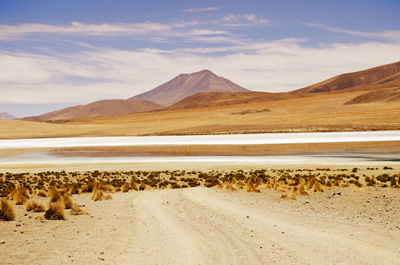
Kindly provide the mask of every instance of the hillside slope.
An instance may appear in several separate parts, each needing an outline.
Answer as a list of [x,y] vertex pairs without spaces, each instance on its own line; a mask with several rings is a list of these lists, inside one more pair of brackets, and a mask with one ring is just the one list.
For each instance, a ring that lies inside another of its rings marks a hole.
[[384,65],[361,71],[339,75],[321,82],[298,90],[292,91],[292,93],[313,93],[330,92],[348,90],[362,90],[371,89],[370,85],[376,85],[388,83],[393,81],[400,80],[400,62]]
[[187,97],[198,93],[215,92],[248,92],[250,91],[222,77],[216,75],[207,69],[202,71],[189,74],[182,74],[163,84],[145,93],[143,93],[133,97],[134,98],[146,99],[164,106],[169,106]]
[[80,105],[63,109],[56,111],[37,116],[29,117],[24,118],[23,120],[32,121],[46,121],[65,120],[81,118],[108,116],[128,114],[150,111],[162,107],[155,103],[146,100],[134,98],[127,100],[106,100],[98,101],[85,105]]

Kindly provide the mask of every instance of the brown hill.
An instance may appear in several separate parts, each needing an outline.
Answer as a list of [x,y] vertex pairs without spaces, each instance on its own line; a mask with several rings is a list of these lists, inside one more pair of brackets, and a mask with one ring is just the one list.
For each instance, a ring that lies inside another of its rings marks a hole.
[[244,104],[252,102],[259,102],[264,101],[286,99],[294,96],[288,93],[278,93],[256,92],[238,92],[234,93],[230,92],[209,92],[207,93],[198,93],[183,99],[180,101],[168,107],[161,109],[162,110],[175,110],[195,108],[200,108],[222,106],[240,104]]
[[345,103],[346,105],[357,104],[370,103],[377,102],[381,102],[400,101],[400,79],[383,84],[373,84],[375,85],[364,86],[364,90],[368,91],[350,100]]
[[189,74],[182,74],[163,84],[145,93],[143,93],[133,97],[134,98],[146,99],[164,106],[169,106],[189,96],[202,92],[247,92],[250,91],[222,77],[216,75],[207,69],[202,71]]
[[24,118],[23,120],[32,121],[45,121],[68,120],[73,119],[90,117],[111,116],[116,115],[131,114],[141,112],[146,112],[152,110],[163,107],[155,103],[146,100],[135,98],[125,100],[104,100],[98,101],[85,105],[80,105],[72,107],[65,108],[60,110],[47,113],[42,115]]
[[293,91],[293,93],[313,93],[330,92],[346,90],[361,90],[372,89],[372,87],[364,87],[370,85],[376,85],[383,84],[397,80],[400,80],[400,62],[384,65],[361,71],[350,73],[343,74],[329,79],[324,81],[301,89]]

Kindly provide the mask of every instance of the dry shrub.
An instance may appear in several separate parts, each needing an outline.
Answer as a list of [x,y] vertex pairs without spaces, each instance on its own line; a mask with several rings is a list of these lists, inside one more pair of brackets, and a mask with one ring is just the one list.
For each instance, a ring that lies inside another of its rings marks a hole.
[[245,183],[244,182],[240,180],[240,182],[239,180],[236,184],[236,187],[239,189],[243,189],[245,187]]
[[108,194],[107,194],[100,189],[95,189],[94,191],[93,189],[92,200],[97,201],[106,199],[104,200],[107,200],[112,199],[112,196]]
[[286,192],[287,190],[287,186],[285,184],[277,182],[275,182],[274,187],[275,190],[279,192]]
[[17,205],[21,205],[25,203],[30,197],[27,191],[27,190],[22,187],[14,189],[8,196],[8,199],[13,200],[16,204]]
[[315,192],[324,192],[323,186],[317,181],[315,181],[312,187],[312,191]]
[[13,208],[10,203],[6,199],[2,199],[0,203],[0,220],[9,221],[14,221],[16,216]]
[[50,202],[56,202],[63,199],[61,198],[63,197],[60,191],[55,188],[56,187],[52,187],[50,188],[48,193]]
[[289,199],[296,200],[297,197],[295,193],[293,191],[291,192],[290,193],[281,195],[281,197],[279,198],[285,199]]
[[224,189],[231,191],[237,191],[237,188],[232,184],[228,182],[226,182],[224,186]]
[[246,184],[246,191],[249,192],[261,192],[259,191],[261,190],[257,189],[260,184],[260,179],[256,177],[252,176],[250,177],[249,178],[249,179]]
[[55,202],[50,202],[49,207],[49,208],[45,213],[44,217],[49,220],[65,220],[65,216],[64,209],[65,207],[63,202],[61,201],[63,200],[59,200]]
[[29,201],[26,205],[26,209],[27,211],[40,212],[44,212],[45,210],[45,206],[41,203],[34,201]]
[[127,192],[131,189],[131,185],[128,183],[126,182],[122,185],[121,190],[123,192]]
[[37,192],[37,196],[43,197],[47,197],[48,194],[46,190],[42,189]]
[[92,192],[94,187],[94,184],[95,183],[91,182],[87,184],[82,186],[79,192],[79,193]]
[[65,207],[65,209],[70,209],[72,208],[74,204],[72,198],[72,196],[68,193],[64,193],[63,199]]
[[77,184],[73,184],[69,189],[69,193],[72,194],[78,194],[79,192],[78,186]]
[[231,181],[232,184],[236,184],[237,182],[237,181],[236,177],[233,177]]
[[80,205],[74,204],[73,203],[70,213],[72,215],[89,215],[89,213],[87,211],[83,210],[78,206]]
[[138,192],[139,188],[136,182],[132,179],[131,182],[131,186],[130,184],[131,188],[131,189],[135,190],[136,192],[137,190]]
[[137,190],[141,191],[146,189],[146,184],[142,183],[139,185],[139,189]]
[[297,195],[304,195],[308,196],[309,194],[305,188],[304,184],[300,184],[294,187],[293,188],[293,192]]

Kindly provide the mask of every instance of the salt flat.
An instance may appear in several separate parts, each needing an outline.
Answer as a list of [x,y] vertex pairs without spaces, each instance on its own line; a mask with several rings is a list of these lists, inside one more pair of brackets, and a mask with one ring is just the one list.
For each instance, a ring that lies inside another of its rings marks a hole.
[[55,148],[78,147],[120,146],[129,146],[178,145],[236,145],[277,144],[308,143],[358,142],[383,141],[400,141],[400,131],[367,131],[363,132],[337,132],[315,133],[280,133],[258,134],[243,134],[221,135],[196,135],[174,136],[136,136],[114,137],[87,137],[65,138],[50,138],[28,139],[4,140],[0,140],[0,149],[15,149],[38,148]]

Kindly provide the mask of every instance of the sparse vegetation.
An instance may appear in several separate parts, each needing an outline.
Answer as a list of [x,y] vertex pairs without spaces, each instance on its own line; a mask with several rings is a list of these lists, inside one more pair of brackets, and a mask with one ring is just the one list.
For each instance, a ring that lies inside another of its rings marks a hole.
[[0,220],[7,221],[14,221],[16,216],[15,213],[14,209],[7,199],[1,199],[0,204]]
[[49,208],[45,213],[44,217],[49,220],[65,220],[65,214],[64,209],[65,207],[63,202],[61,201],[63,200],[58,200],[55,202],[50,202],[49,207]]
[[46,210],[44,205],[43,204],[32,200],[33,201],[29,201],[26,205],[26,209],[27,211],[40,212],[45,212],[45,210]]
[[[117,192],[140,191],[152,189],[178,189],[202,186],[210,188],[219,188],[231,191],[243,190],[257,193],[267,189],[271,189],[283,193],[282,198],[294,199],[300,196],[306,196],[312,193],[323,192],[335,187],[343,188],[352,186],[358,188],[366,187],[400,188],[400,176],[392,167],[386,166],[380,169],[386,170],[384,174],[376,174],[378,168],[367,167],[363,169],[359,167],[350,168],[284,169],[272,169],[225,171],[147,171],[121,171],[117,172],[101,171],[73,172],[60,172],[48,171],[31,174],[25,173],[12,174],[7,172],[0,175],[0,194],[14,201],[18,205],[25,204],[32,194],[43,197],[48,196],[50,203],[62,202],[66,209],[72,209],[74,205],[71,194],[92,193],[92,199],[96,201],[112,199],[112,193]],[[33,206],[29,205],[27,209]]]

